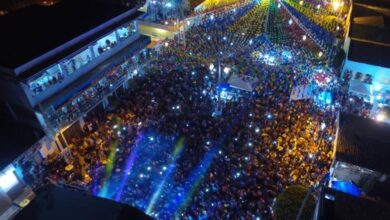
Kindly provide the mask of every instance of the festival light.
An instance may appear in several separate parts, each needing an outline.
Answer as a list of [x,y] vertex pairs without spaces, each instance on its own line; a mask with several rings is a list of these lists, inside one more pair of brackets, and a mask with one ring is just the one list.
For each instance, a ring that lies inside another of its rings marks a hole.
[[315,7],[318,9],[320,9],[321,5],[319,4]]
[[[162,193],[165,186],[172,174],[174,173],[175,169],[175,164],[181,153],[183,149],[184,145],[184,138],[180,138],[178,142],[176,144],[174,148],[173,155],[173,160],[169,166],[169,168],[165,168],[167,170],[161,181],[156,188],[150,200],[145,213],[149,214],[153,213],[153,210],[159,199],[159,198],[163,196]],[[162,170],[158,173],[163,176],[163,174]],[[162,168],[164,169],[165,166]]]
[[303,5],[303,1],[301,0],[299,3],[299,5]]
[[293,22],[294,21],[290,18],[288,22],[288,23],[290,26]]
[[386,118],[384,114],[383,113],[379,113],[376,117],[376,120],[380,122],[384,121]]
[[374,91],[379,92],[381,89],[381,85],[377,84],[375,84],[373,88],[374,88]]
[[171,8],[173,6],[171,2],[168,2],[166,5],[166,7]]
[[323,53],[321,50],[318,54],[319,57],[322,57]]
[[305,35],[303,35],[302,39],[304,42],[307,38],[307,36]]
[[320,127],[322,131],[323,130],[326,128],[326,124],[323,122],[322,122]]
[[212,71],[214,70],[214,64],[210,64],[209,68],[211,72]]
[[332,4],[334,11],[338,11],[338,10],[342,5],[342,3],[340,1],[336,0],[337,1],[333,1]]
[[11,164],[6,170],[0,173],[0,187],[6,192],[13,188],[14,186],[18,184],[18,180],[14,172],[15,169]]
[[170,45],[168,44],[170,43],[166,42],[164,43],[165,47],[168,47]]
[[214,20],[214,16],[213,13],[210,17],[211,20]]
[[255,130],[256,133],[259,133],[260,131],[259,127],[258,129],[257,127]]
[[228,74],[230,72],[230,68],[229,67],[225,67],[223,71],[224,71],[225,74]]

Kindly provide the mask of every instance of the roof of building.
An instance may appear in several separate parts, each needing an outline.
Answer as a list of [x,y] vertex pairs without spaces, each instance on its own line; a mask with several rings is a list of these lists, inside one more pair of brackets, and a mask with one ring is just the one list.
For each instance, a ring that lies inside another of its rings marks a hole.
[[358,62],[385,67],[390,67],[390,48],[390,1],[384,0],[373,1],[371,0],[358,0],[353,3],[352,11],[350,19],[351,23],[348,34],[351,39],[351,43],[349,47],[348,59]]
[[389,204],[361,197],[357,197],[332,189],[323,187],[320,200],[319,220],[343,220],[352,219],[356,220],[377,219],[390,219],[390,206]]
[[[116,3],[100,0],[63,0],[62,2],[50,7],[39,5],[33,5],[0,17],[0,24],[2,31],[0,38],[3,43],[0,54],[0,65],[12,69],[22,65],[56,48],[90,30],[129,10],[129,8]],[[134,5],[129,6],[134,8]]]
[[337,135],[336,150],[336,160],[347,162],[356,165],[380,172],[390,174],[390,131],[390,126],[385,123],[375,121],[371,119],[362,118],[354,115],[342,113],[341,112],[339,120],[339,130]]
[[51,186],[46,186],[38,191],[36,197],[27,206],[18,213],[14,220],[70,220],[68,219],[77,220],[85,220],[89,219],[98,220],[148,220],[152,219],[142,212],[128,205],[97,197],[81,192],[67,188]]
[[10,164],[29,148],[34,144],[41,138],[44,136],[43,132],[33,128],[23,123],[17,122],[8,117],[4,115],[0,115],[1,120],[0,121],[0,170],[1,170]]
[[357,62],[369,64],[384,67],[390,68],[390,46],[387,46],[369,43],[356,40],[351,40],[349,48],[348,56],[348,60],[351,60]]

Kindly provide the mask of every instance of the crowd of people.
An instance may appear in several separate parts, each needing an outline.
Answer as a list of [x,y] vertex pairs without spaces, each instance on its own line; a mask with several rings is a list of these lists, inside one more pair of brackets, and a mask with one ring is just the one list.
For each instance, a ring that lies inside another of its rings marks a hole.
[[305,16],[310,20],[326,30],[334,33],[337,32],[342,33],[343,25],[343,20],[344,16],[347,12],[348,6],[344,7],[344,2],[340,1],[335,1],[327,3],[320,1],[312,0],[308,1],[288,0],[285,2]]
[[[91,111],[84,120],[83,133],[70,141],[67,153],[49,162],[46,167],[49,177],[54,181],[78,186],[95,195],[130,204],[159,219],[273,219],[272,207],[277,196],[288,186],[296,184],[313,187],[328,171],[332,157],[332,144],[337,108],[318,108],[311,99],[291,101],[290,94],[293,87],[313,83],[313,71],[319,65],[315,60],[318,49],[310,50],[315,47],[310,41],[302,42],[299,33],[287,33],[282,42],[275,42],[278,31],[265,31],[269,6],[275,7],[275,0],[265,0],[255,5],[251,4],[211,17],[204,17],[201,23],[187,31],[184,45],[177,39],[167,41],[149,52],[148,63],[144,70],[146,74],[133,76],[133,88],[119,96],[118,102],[106,111]],[[218,98],[218,84],[232,75],[256,78],[255,90],[237,94],[235,99],[222,102],[222,116],[212,117]],[[287,13],[274,11],[272,16],[283,16],[273,19],[268,25],[278,25],[281,29],[289,28]],[[222,65],[231,67],[230,74],[219,79],[209,66],[212,62],[216,66],[218,60]],[[280,56],[287,52],[280,63],[273,64],[253,56],[253,52]],[[329,75],[334,73],[325,66],[321,66]],[[266,32],[270,37],[258,36]],[[320,92],[325,88],[316,88]]]

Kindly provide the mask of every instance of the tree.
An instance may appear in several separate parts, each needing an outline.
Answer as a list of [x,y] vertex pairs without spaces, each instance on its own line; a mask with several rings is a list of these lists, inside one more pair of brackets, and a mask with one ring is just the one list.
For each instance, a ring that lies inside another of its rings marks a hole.
[[[277,220],[295,220],[304,199],[308,191],[305,187],[298,185],[294,185],[296,186],[291,186],[286,189],[285,192],[281,193],[277,198],[276,203],[274,208],[275,218]],[[315,206],[315,201],[314,196],[310,195],[304,207],[300,220],[312,220]]]

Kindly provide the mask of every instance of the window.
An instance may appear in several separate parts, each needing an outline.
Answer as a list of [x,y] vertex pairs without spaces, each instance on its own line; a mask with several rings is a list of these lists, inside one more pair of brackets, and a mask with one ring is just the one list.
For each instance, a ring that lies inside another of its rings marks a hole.
[[28,85],[34,96],[41,92],[45,90],[52,85],[63,80],[64,76],[62,75],[58,65],[56,64],[42,71],[33,78],[28,81]]
[[91,61],[93,57],[92,58],[92,54],[89,48],[86,48],[86,49],[72,57],[64,61],[64,66],[66,70],[67,74],[68,72],[69,74],[74,72],[83,66]]
[[133,22],[130,23],[122,27],[117,29],[117,32],[119,36],[120,40],[123,40],[131,36],[137,31],[136,28],[135,23]]
[[96,57],[98,57],[98,56],[106,51],[110,50],[111,48],[115,46],[116,42],[116,37],[115,32],[113,32],[111,33],[100,39],[99,39],[93,47],[94,52]]

